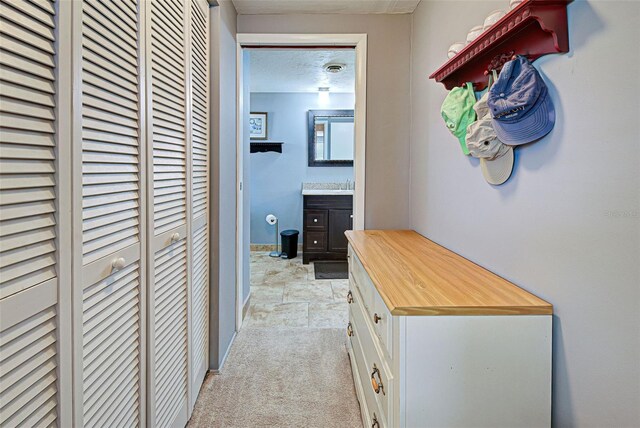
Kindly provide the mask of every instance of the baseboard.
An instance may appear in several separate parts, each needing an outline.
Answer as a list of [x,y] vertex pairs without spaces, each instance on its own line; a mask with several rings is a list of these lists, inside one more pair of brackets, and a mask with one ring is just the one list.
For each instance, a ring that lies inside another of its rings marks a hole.
[[246,318],[250,305],[251,294],[249,294],[246,299],[243,305],[242,314],[242,319],[244,320]]
[[225,353],[218,369],[213,370],[209,370],[209,373],[216,374],[220,374],[220,373],[223,369],[225,363],[237,336],[237,333],[234,333],[227,349]]
[[275,245],[273,244],[250,244],[250,251],[274,251],[275,249]]
[[[275,244],[250,244],[250,251],[274,251],[277,249],[276,248]],[[303,248],[303,244],[298,244],[298,251],[301,252]]]
[[[223,369],[225,363],[232,347],[237,336],[237,333],[234,334],[226,351],[220,364],[220,367],[216,370],[209,370],[209,373],[215,374],[219,374]],[[249,294],[243,305],[243,321],[246,316],[250,307],[250,301],[251,295]]]

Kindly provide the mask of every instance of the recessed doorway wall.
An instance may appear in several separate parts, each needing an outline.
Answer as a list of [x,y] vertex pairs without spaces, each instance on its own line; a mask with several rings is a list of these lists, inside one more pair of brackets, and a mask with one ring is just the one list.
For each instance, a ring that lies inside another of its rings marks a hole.
[[[332,35],[264,34],[237,34],[237,77],[238,105],[237,114],[240,119],[247,111],[248,95],[249,91],[245,79],[246,75],[245,64],[246,56],[244,52],[246,48],[268,47],[281,48],[350,47],[355,49],[356,56],[354,68],[356,77],[355,82],[354,132],[355,136],[354,155],[354,180],[356,184],[353,197],[354,212],[353,217],[353,229],[364,229],[365,159],[366,77],[366,34]],[[248,208],[247,185],[246,175],[247,137],[242,121],[238,119],[237,138],[237,184],[236,205],[237,226],[236,235],[237,251],[236,258],[237,280],[236,288],[237,298],[237,331],[242,326],[243,314],[249,295],[249,249],[247,212]]]

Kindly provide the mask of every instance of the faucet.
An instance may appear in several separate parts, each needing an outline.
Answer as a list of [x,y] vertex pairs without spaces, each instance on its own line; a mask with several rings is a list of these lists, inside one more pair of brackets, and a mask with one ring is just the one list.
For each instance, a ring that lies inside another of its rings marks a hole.
[[347,178],[345,186],[345,190],[354,190],[355,188],[355,181],[352,182],[349,178],[348,180]]

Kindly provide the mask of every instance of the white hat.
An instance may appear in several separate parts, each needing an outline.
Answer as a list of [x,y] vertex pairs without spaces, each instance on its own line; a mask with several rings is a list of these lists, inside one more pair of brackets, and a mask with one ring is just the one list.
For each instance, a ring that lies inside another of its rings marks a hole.
[[509,178],[513,170],[514,158],[513,148],[507,145],[508,149],[506,153],[500,157],[492,160],[481,158],[480,159],[481,168],[483,175],[487,182],[493,185],[500,185],[506,182]]
[[476,113],[477,118],[480,119],[490,114],[490,111],[487,103],[488,97],[488,91],[474,104],[473,108]]
[[466,143],[471,155],[480,159],[482,173],[487,182],[494,185],[500,185],[507,181],[511,174],[513,167],[514,159],[513,148],[502,143],[497,137],[492,124],[492,119],[486,103],[487,99],[487,93],[474,105],[474,109],[478,115],[479,119],[468,126],[466,137]]

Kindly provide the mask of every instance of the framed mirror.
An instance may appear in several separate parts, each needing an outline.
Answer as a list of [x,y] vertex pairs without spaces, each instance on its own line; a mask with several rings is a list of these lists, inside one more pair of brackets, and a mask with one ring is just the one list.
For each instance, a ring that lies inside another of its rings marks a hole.
[[320,167],[321,166],[353,166],[354,152],[354,110],[309,110],[308,115],[308,166]]

